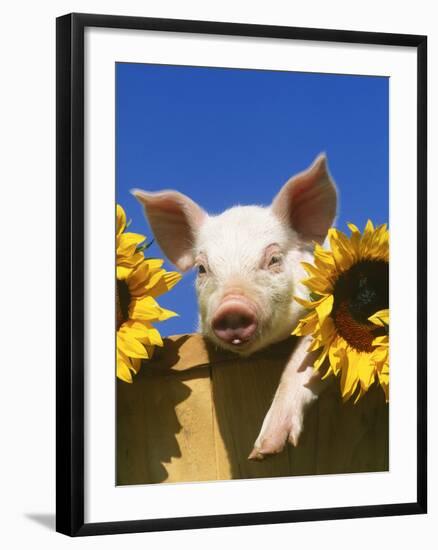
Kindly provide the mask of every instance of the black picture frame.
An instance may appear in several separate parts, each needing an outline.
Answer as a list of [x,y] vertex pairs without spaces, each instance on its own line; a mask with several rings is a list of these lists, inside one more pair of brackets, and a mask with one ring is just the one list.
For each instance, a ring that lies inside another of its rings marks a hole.
[[[73,13],[57,18],[56,62],[57,176],[57,301],[56,446],[56,531],[71,536],[77,536],[264,524],[427,513],[427,424],[426,407],[427,389],[426,356],[427,260],[426,256],[427,220],[426,200],[427,132],[427,36],[244,24]],[[418,277],[417,352],[417,403],[418,419],[417,442],[417,497],[415,502],[406,503],[303,510],[169,518],[99,523],[84,523],[84,204],[84,31],[85,27],[99,27],[255,37],[263,37],[301,40],[415,47],[417,54],[417,198],[417,273]]]

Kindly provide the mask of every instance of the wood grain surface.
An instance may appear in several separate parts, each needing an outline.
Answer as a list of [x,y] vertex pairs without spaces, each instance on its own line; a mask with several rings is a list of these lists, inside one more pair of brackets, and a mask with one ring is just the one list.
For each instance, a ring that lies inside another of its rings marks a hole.
[[245,359],[213,348],[199,334],[166,337],[163,348],[157,348],[153,360],[145,362],[132,384],[117,381],[117,485],[125,485],[168,482],[220,480],[302,475],[381,471],[388,471],[388,409],[381,388],[373,387],[356,405],[351,402],[343,404],[340,398],[339,381],[334,378],[305,418],[305,428],[297,449],[288,444],[283,452],[258,463],[247,459],[273,397],[284,366],[296,342],[294,337]]

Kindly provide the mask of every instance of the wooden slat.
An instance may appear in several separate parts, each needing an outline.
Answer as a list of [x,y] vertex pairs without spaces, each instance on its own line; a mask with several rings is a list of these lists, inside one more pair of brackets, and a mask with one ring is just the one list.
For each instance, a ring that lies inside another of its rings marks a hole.
[[289,475],[289,464],[287,454],[281,454],[263,462],[254,462],[247,459],[261,426],[265,414],[268,409],[280,377],[283,365],[281,361],[272,361],[270,365],[263,359],[238,359],[234,361],[212,366],[213,394],[213,401],[217,417],[218,435],[223,441],[227,450],[231,478],[238,479]]
[[319,419],[317,439],[317,464],[316,473],[320,474],[377,471],[383,471],[388,469],[387,458],[388,434],[388,407],[383,400],[383,391],[378,387],[374,387],[355,404],[351,400],[346,403],[341,402],[338,380],[334,381],[319,400]]
[[304,432],[297,448],[288,445],[284,452],[261,462],[252,462],[247,460],[275,391],[285,363],[297,340],[292,338],[246,359],[213,348],[199,335],[181,335],[165,339],[164,348],[156,351],[153,360],[144,363],[133,384],[117,383],[117,485],[146,483],[240,479],[297,475],[377,471],[388,470],[388,410],[380,388],[373,388],[357,405],[341,403],[338,380],[334,380],[306,416]]
[[315,474],[317,470],[317,458],[318,452],[317,439],[319,419],[319,399],[306,414],[304,421],[304,430],[300,437],[299,443],[296,448],[289,445],[287,448],[289,459],[289,471],[296,475],[308,475]]

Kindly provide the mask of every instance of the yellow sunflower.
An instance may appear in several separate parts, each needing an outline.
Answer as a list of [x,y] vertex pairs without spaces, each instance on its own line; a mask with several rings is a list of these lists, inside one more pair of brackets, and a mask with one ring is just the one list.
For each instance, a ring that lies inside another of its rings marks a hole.
[[116,250],[116,290],[117,364],[117,377],[127,382],[132,382],[132,372],[137,373],[141,365],[141,360],[151,357],[155,345],[163,346],[160,334],[152,323],[165,320],[176,315],[174,312],[161,308],[155,299],[172,288],[180,280],[181,276],[178,272],[169,272],[162,268],[164,261],[160,259],[146,259],[139,245],[145,241],[145,236],[126,232],[126,216],[121,206],[117,205]]
[[145,236],[138,234],[129,232],[125,232],[127,225],[126,215],[123,209],[120,205],[117,205],[116,210],[116,259],[117,279],[123,279],[128,275],[131,269],[144,260],[144,256],[142,252],[138,250],[138,246],[145,241]]
[[377,336],[373,341],[373,346],[376,346],[376,351],[373,355],[373,359],[376,369],[379,382],[385,394],[386,401],[389,402],[389,338],[388,334],[389,328],[389,308],[378,312],[369,318],[369,320],[378,326],[384,327],[386,332],[383,336]]
[[376,380],[380,383],[388,401],[389,389],[389,364],[388,360],[389,346],[389,233],[385,224],[375,228],[369,219],[362,235],[355,225],[347,224],[351,231],[351,237],[332,227],[328,233],[330,251],[315,243],[314,264],[303,262],[303,266],[310,277],[301,282],[310,290],[311,301],[295,297],[296,301],[311,311],[300,321],[293,334],[300,336],[310,335],[314,338],[308,351],[320,350],[313,367],[319,369],[322,364],[328,364],[326,376],[332,373],[340,376],[341,393],[345,402],[356,393],[355,402],[363,395]]

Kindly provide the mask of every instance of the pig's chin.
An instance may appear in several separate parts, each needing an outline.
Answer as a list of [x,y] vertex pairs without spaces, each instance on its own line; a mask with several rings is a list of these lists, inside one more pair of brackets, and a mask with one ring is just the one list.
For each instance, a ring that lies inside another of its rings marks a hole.
[[255,352],[264,347],[262,342],[255,334],[251,339],[237,343],[228,343],[216,337],[213,331],[209,330],[205,335],[206,337],[218,347],[225,350],[230,351],[243,356],[248,356]]
[[[259,326],[257,331],[252,336],[252,337],[244,341],[240,341],[239,343],[229,343],[217,337],[210,324],[208,325],[204,325],[203,335],[214,344],[218,348],[233,352],[242,356],[248,356],[267,347],[272,344],[285,338],[290,334],[290,330],[282,331],[281,334],[275,334],[270,331],[270,327]],[[268,333],[270,337],[267,337]]]

